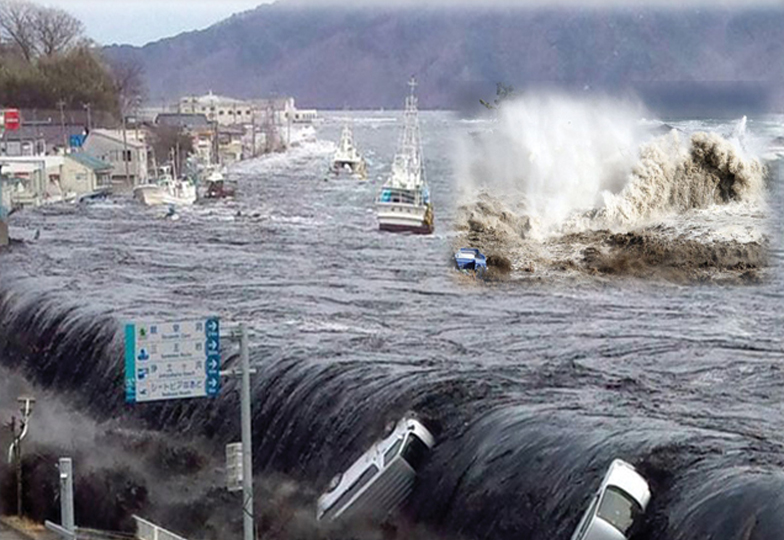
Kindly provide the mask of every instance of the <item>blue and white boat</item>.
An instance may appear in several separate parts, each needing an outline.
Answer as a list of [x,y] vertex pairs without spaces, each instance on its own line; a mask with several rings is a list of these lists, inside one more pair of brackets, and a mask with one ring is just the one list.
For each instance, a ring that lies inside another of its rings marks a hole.
[[466,273],[473,273],[481,277],[487,270],[487,263],[486,256],[477,249],[475,248],[460,248],[455,254],[455,263],[457,270]]

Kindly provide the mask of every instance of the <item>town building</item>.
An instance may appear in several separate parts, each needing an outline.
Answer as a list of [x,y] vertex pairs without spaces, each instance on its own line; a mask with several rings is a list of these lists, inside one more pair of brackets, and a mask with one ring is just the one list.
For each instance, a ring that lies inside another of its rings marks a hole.
[[214,162],[215,148],[215,141],[217,126],[215,122],[210,122],[204,114],[182,113],[160,113],[155,118],[155,124],[159,126],[166,126],[179,129],[188,134],[192,140],[196,162],[203,166],[206,166]]
[[91,155],[84,152],[76,152],[65,155],[61,180],[61,186],[64,191],[75,193],[80,196],[112,188],[112,165],[98,159]]
[[297,110],[294,97],[277,97],[264,99],[242,100],[216,95],[211,92],[206,95],[200,96],[188,96],[180,99],[178,110],[179,114],[204,114],[209,122],[216,122],[222,126],[256,124],[272,121],[269,116],[273,116],[276,123],[282,126],[288,122],[297,123],[312,123],[318,120],[318,114],[316,110]]
[[129,129],[125,133],[121,130],[94,129],[88,134],[83,146],[83,151],[98,159],[111,165],[111,180],[114,191],[131,191],[135,186],[146,183],[149,178],[148,159],[149,155],[145,130]]
[[36,156],[0,157],[0,171],[2,171],[2,204],[7,209],[39,205],[75,199],[109,187],[111,183],[111,165],[84,153],[74,153],[60,156]]
[[211,92],[203,96],[190,96],[181,98],[179,105],[179,114],[203,114],[211,122],[216,122],[220,125],[224,126],[253,123],[256,111],[252,103],[232,98],[216,95]]

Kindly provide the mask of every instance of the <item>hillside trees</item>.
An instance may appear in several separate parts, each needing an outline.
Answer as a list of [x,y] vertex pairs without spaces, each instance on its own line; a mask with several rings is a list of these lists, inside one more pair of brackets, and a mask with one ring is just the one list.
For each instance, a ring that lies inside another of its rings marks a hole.
[[[0,106],[11,106],[23,108],[56,109],[61,100],[66,108],[81,109],[82,105],[89,102],[94,109],[119,115],[122,108],[121,97],[129,88],[129,68],[120,65],[115,69],[105,63],[94,44],[85,36],[83,23],[62,9],[40,6],[26,0],[0,0]],[[131,72],[131,77],[141,81],[139,72]],[[133,88],[138,96],[141,92],[138,81]]]

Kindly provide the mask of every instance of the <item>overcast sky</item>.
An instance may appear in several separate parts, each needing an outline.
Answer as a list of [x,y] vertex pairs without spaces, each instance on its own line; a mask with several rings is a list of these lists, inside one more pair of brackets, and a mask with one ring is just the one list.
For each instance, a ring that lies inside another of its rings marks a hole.
[[[203,29],[236,13],[252,9],[263,3],[271,3],[272,0],[36,0],[37,3],[64,8],[85,23],[88,36],[102,44],[124,43],[141,45],[187,31]],[[621,6],[626,7],[642,3],[624,0],[424,0],[424,2],[446,5],[463,4],[485,6],[492,2],[526,6],[559,5]],[[746,7],[750,5],[760,5],[781,7],[783,0],[645,0],[645,4],[680,8],[684,6],[721,6]],[[422,5],[423,0],[292,0],[300,3],[357,5],[404,4]]]
[[187,31],[205,28],[236,13],[252,9],[271,0],[35,0],[37,3],[62,8],[74,15],[85,24],[88,36],[104,45],[118,43],[140,45]]

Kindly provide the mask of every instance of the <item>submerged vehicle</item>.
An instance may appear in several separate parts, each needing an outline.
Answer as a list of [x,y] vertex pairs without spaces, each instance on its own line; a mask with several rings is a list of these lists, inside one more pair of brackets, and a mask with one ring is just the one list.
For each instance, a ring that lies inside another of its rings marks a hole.
[[333,521],[362,515],[380,519],[384,518],[401,506],[412,492],[418,471],[435,443],[435,439],[425,426],[411,415],[407,415],[394,425],[389,434],[381,440],[376,442],[352,465],[344,472],[334,477],[325,493],[317,501],[317,519],[323,521]]
[[592,499],[588,508],[573,534],[571,540],[627,540],[633,527],[643,515],[651,498],[650,489],[647,482],[636,470],[633,466],[619,459],[613,461],[603,479],[599,489]]
[[431,234],[434,230],[434,212],[426,179],[421,145],[417,106],[418,102],[415,94],[416,82],[413,77],[409,83],[411,91],[407,98],[404,116],[404,132],[394,159],[390,176],[384,184],[376,201],[376,212],[380,230],[394,232],[408,232],[418,234]]
[[475,248],[460,248],[455,254],[455,263],[457,270],[467,273],[473,273],[477,276],[483,276],[487,269],[487,260],[485,255]]

